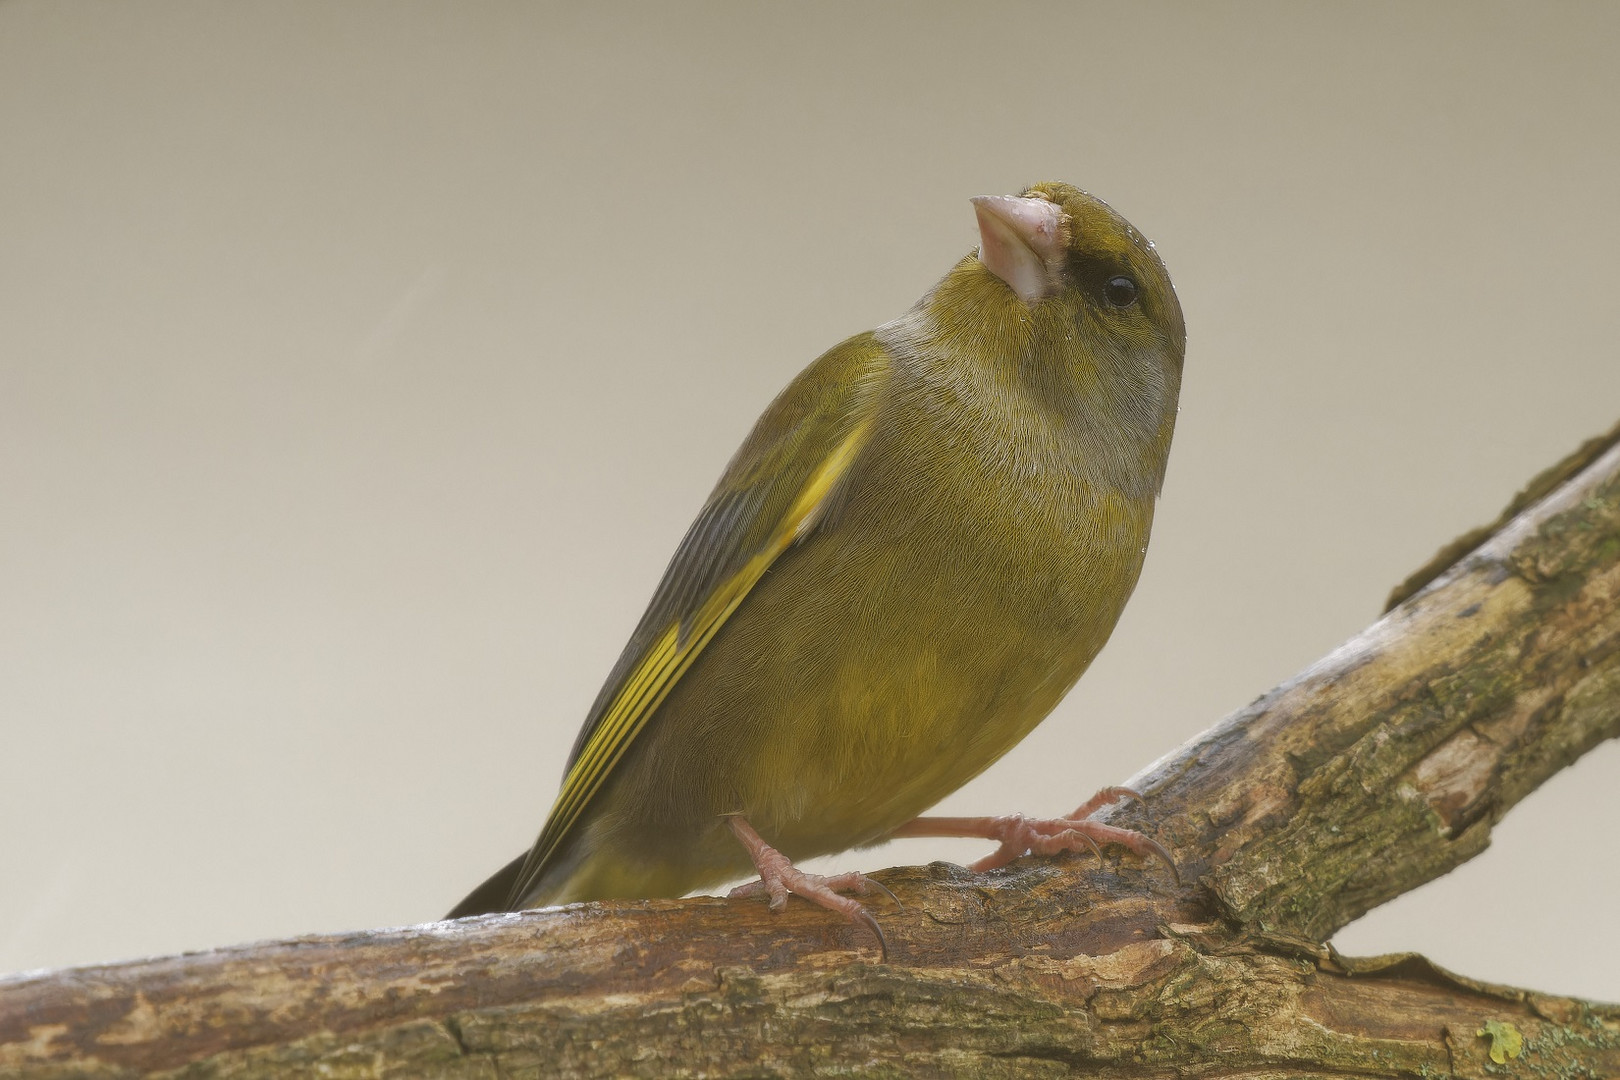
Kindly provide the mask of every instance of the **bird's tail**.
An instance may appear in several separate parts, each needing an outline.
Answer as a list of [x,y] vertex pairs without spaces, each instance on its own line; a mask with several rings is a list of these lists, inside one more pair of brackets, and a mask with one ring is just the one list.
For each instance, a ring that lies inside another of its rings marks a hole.
[[450,911],[444,918],[452,919],[481,914],[508,911],[511,895],[528,854],[524,852],[490,877],[476,888]]

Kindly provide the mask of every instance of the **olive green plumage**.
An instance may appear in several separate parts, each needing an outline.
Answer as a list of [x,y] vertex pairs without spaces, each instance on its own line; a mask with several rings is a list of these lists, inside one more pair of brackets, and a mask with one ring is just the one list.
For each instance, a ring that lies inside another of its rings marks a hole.
[[1047,293],[1027,300],[971,253],[903,317],[834,347],[799,375],[767,409],[728,467],[678,552],[582,730],[563,793],[537,846],[466,899],[453,915],[597,898],[673,896],[750,874],[751,861],[720,816],[740,812],[767,842],[795,860],[878,842],[998,759],[1051,710],[1101,650],[1138,578],[1176,418],[1185,334],[1179,303],[1154,249],[1105,204],[1069,185],[1049,182],[1028,190],[1062,210],[1066,228]]

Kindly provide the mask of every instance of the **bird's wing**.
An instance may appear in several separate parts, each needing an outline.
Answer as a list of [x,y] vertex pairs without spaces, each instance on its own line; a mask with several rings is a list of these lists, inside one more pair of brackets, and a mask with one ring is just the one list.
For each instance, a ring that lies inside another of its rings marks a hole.
[[870,436],[877,402],[888,371],[887,355],[868,333],[846,341],[813,363],[771,404],[738,451],[676,551],[642,619],[600,693],[575,744],[563,785],[544,827],[514,883],[507,907],[521,906],[602,785],[669,692],[778,556],[822,523]]

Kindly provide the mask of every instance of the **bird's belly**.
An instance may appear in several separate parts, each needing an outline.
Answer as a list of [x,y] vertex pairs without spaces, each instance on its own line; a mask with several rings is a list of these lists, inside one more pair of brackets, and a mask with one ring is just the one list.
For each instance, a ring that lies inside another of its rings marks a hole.
[[1104,644],[1139,572],[1145,530],[1123,529],[1116,538],[1088,536],[1067,547],[1046,546],[1038,563],[967,534],[925,545],[895,545],[887,529],[864,537],[856,522],[825,541],[792,550],[779,560],[673,691],[615,779],[612,846],[680,877],[686,891],[748,872],[748,862],[720,815],[742,812],[766,840],[797,859],[876,842],[984,769],[1014,745],[1052,709]]
[[964,575],[955,588],[947,575],[930,597],[918,598],[914,589],[889,593],[874,581],[851,608],[848,634],[828,635],[806,679],[779,668],[774,681],[800,687],[795,695],[771,695],[777,722],[761,728],[751,753],[754,769],[740,768],[739,800],[750,808],[757,827],[796,859],[873,842],[926,809],[1000,758],[1046,715],[1081,673],[1108,632],[1089,633],[1083,611],[1053,596],[1009,621],[1001,598]]

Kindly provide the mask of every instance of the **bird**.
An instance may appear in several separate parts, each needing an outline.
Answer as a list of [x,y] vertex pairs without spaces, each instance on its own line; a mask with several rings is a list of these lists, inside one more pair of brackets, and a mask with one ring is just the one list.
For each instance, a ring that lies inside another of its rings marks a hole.
[[1175,867],[1171,855],[1151,837],[1090,818],[1096,808],[1137,793],[1107,787],[1066,818],[919,816],[1010,750],[1052,710],[1101,651],[1139,580],[1177,416],[1186,333],[1179,301],[1156,247],[1102,200],[1066,182],[1044,182],[1014,194],[972,198],[980,242],[899,318],[839,343],[810,364],[764,410],[687,531],[572,747],[561,789],[534,845],[470,893],[446,918],[602,899],[675,897],[756,873],[732,895],[764,895],[777,911],[795,894],[869,927],[888,954],[881,927],[860,899],[875,883],[860,873],[823,876],[798,871],[795,862],[909,835],[976,836],[999,843],[974,869],[996,868],[1021,855],[1117,845]]

